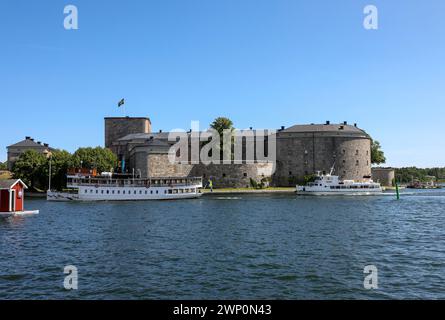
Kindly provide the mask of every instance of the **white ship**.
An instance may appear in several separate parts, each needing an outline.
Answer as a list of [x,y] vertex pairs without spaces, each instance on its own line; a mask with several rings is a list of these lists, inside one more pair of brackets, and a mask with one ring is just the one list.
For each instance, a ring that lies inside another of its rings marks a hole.
[[127,177],[122,177],[109,173],[103,173],[103,175],[95,176],[79,174],[71,175],[67,175],[67,188],[72,190],[69,192],[60,192],[47,190],[47,201],[120,201],[143,200],[165,200],[198,198],[202,195],[199,191],[202,186],[202,177],[164,177],[143,179]]
[[357,182],[353,180],[340,180],[338,176],[332,175],[333,171],[333,166],[329,174],[321,174],[318,172],[313,182],[311,182],[304,186],[297,186],[296,188],[297,194],[302,195],[377,195],[382,193],[382,188],[380,184],[374,182],[369,178],[362,182]]

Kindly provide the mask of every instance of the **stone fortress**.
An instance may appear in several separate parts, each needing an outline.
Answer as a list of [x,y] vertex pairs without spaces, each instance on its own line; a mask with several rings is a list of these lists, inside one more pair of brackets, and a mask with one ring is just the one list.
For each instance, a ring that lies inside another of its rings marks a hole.
[[356,124],[350,125],[346,122],[339,124],[332,124],[328,121],[324,124],[295,125],[288,128],[283,127],[275,132],[276,146],[276,163],[261,161],[225,164],[213,164],[207,165],[200,163],[196,164],[191,162],[171,163],[168,158],[169,150],[177,141],[168,141],[169,133],[160,131],[155,133],[151,131],[151,122],[149,118],[141,117],[107,117],[105,121],[105,146],[113,151],[120,161],[125,172],[134,172],[141,177],[190,176],[202,176],[205,180],[211,178],[215,187],[248,187],[252,178],[257,182],[265,181],[274,186],[295,186],[296,183],[304,181],[304,177],[319,171],[327,174],[334,164],[334,174],[338,175],[343,179],[361,180],[371,176],[371,137],[363,130],[358,128]]
[[30,136],[26,136],[25,139],[19,142],[12,145],[7,146],[7,156],[8,170],[11,171],[15,163],[18,159],[20,155],[29,150],[33,150],[46,156],[49,156],[54,149],[49,146],[49,144],[40,142],[41,141],[36,141],[32,138]]

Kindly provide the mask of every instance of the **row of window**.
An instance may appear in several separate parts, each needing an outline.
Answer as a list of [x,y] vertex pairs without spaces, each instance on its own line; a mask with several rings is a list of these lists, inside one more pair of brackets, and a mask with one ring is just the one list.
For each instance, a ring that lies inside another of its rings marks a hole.
[[[128,195],[132,194],[137,195],[137,194],[141,195],[146,194],[144,195],[153,194],[159,194],[159,190],[155,190],[155,192],[152,190],[138,190],[140,191],[134,190],[122,190],[122,194],[128,194]],[[107,190],[89,189],[85,189],[84,192],[86,194],[90,193],[91,194],[95,193],[96,194],[121,194],[121,190]],[[169,190],[164,190],[164,194],[192,193],[196,191],[196,189],[167,189]]]
[[375,189],[380,187],[376,185],[360,185],[346,186],[342,185],[344,186],[331,186],[330,189]]
[[[288,152],[289,155],[293,154],[293,150],[289,149]],[[359,155],[359,151],[357,148],[355,151],[355,155]],[[307,151],[306,149],[304,152],[305,155],[308,155],[309,153],[308,149]],[[344,148],[342,151],[343,154],[346,154],[346,150]],[[367,150],[366,153],[366,155],[369,155],[369,150]]]

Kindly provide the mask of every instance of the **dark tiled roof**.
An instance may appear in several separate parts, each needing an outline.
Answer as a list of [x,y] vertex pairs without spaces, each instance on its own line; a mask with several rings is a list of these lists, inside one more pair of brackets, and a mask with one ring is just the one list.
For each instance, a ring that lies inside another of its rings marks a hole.
[[11,147],[35,147],[48,148],[41,144],[39,144],[36,142],[30,139],[26,139],[24,140],[19,142],[15,144],[8,146],[8,148]]
[[0,180],[0,189],[9,189],[20,179],[7,179],[5,180]]
[[151,139],[149,138],[158,139],[163,139],[167,140],[168,138],[169,132],[163,132],[161,133],[142,133],[130,134],[119,139],[117,140],[120,141],[127,141],[141,139]]
[[364,131],[355,126],[350,125],[338,124],[311,124],[307,125],[306,124],[302,125],[295,125],[281,131],[280,132],[290,133],[295,132],[303,132],[301,133],[310,132],[340,132],[357,133],[366,134]]

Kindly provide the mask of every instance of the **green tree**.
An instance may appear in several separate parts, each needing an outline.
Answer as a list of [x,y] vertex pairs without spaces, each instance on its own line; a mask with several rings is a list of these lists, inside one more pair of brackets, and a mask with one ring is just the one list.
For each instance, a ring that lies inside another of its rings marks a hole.
[[68,151],[62,150],[54,150],[50,158],[49,157],[45,166],[46,176],[50,175],[49,174],[49,161],[51,161],[51,188],[54,189],[61,190],[66,187],[66,175],[69,168],[73,166],[73,157]]
[[374,164],[382,164],[386,162],[386,158],[383,151],[381,150],[381,146],[379,142],[375,140],[372,140],[371,147],[371,163]]
[[4,163],[0,162],[0,170],[7,170],[7,163],[6,162]]
[[220,135],[221,138],[223,135],[224,130],[233,130],[233,123],[230,119],[223,117],[218,117],[211,123],[210,127],[216,130]]
[[[210,125],[210,127],[218,132],[220,137],[220,144],[219,149],[221,160],[223,156],[223,134],[225,130],[229,130],[233,131],[234,130],[233,123],[231,120],[225,117],[217,117]],[[234,152],[233,147],[234,137],[232,137],[231,146],[231,152],[230,150],[232,161],[234,157]]]
[[47,159],[45,155],[34,150],[28,150],[21,154],[20,156],[14,164],[12,171],[14,178],[18,178],[23,180],[30,188],[41,188],[45,186],[45,182],[46,178],[44,168],[47,162]]
[[100,172],[107,172],[113,170],[118,165],[118,160],[115,154],[110,150],[106,148],[98,147],[94,148],[88,147],[86,148],[80,148],[73,154],[72,161],[72,166],[81,168],[80,167],[92,169],[96,168]]

